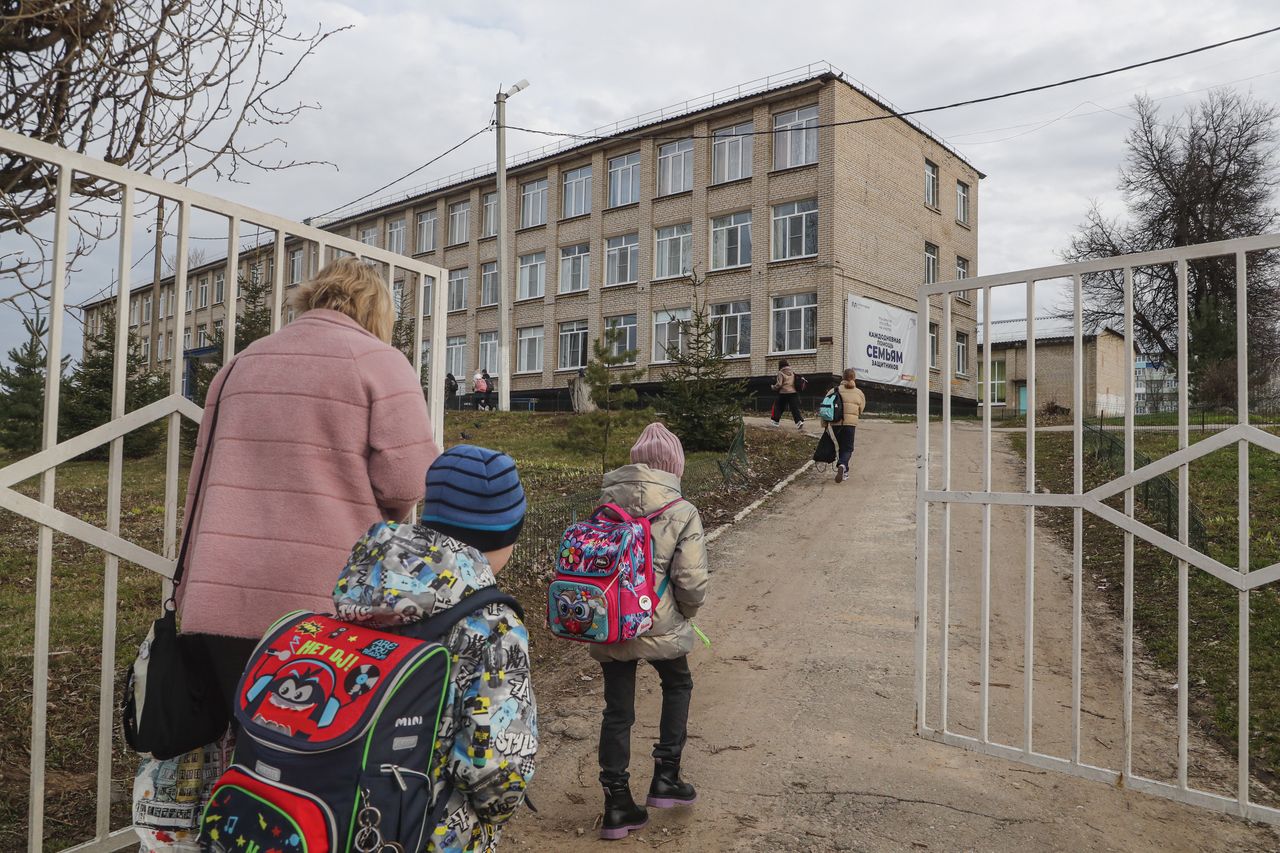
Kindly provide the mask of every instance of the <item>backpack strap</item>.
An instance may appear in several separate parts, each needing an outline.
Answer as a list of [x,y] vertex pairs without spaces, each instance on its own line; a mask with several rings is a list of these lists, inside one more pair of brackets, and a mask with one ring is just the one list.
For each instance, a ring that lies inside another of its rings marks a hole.
[[405,626],[401,629],[403,634],[417,639],[435,642],[442,641],[456,624],[491,604],[499,603],[508,605],[524,621],[523,609],[518,600],[495,586],[488,586],[478,590],[447,609],[434,614],[425,620]]
[[[672,501],[645,517],[651,522],[671,507],[685,500],[682,496]],[[656,592],[657,597],[660,601],[670,582],[670,576],[668,573],[663,579]]]
[[598,506],[594,511],[591,517],[597,517],[601,515],[606,511],[610,512],[616,516],[619,521],[626,522],[630,522],[635,520],[629,513],[620,506],[614,503],[605,503]]

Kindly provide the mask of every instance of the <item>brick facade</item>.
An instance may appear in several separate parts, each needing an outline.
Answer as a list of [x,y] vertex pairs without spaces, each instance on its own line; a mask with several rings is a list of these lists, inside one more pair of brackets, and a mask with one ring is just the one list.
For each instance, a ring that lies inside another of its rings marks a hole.
[[[638,361],[650,381],[661,378],[661,366],[654,366],[654,312],[690,306],[694,293],[685,279],[655,279],[655,231],[665,226],[691,223],[692,264],[705,279],[707,304],[748,300],[751,311],[750,354],[731,361],[731,374],[741,377],[771,377],[783,355],[802,373],[833,374],[845,368],[845,299],[854,293],[910,310],[916,309],[916,289],[924,280],[924,242],[939,246],[940,281],[955,277],[955,258],[968,258],[970,276],[977,275],[978,172],[933,138],[898,117],[835,127],[832,123],[885,115],[886,107],[831,73],[692,113],[644,128],[640,140],[604,139],[508,170],[509,287],[517,287],[519,256],[545,251],[544,296],[513,302],[512,367],[517,364],[516,329],[543,327],[542,370],[514,373],[511,389],[517,395],[564,387],[577,368],[558,368],[558,324],[585,319],[590,342],[603,334],[605,317],[636,314]],[[478,368],[480,333],[498,331],[497,307],[480,305],[482,264],[496,259],[496,239],[481,236],[484,195],[495,189],[491,174],[326,226],[356,239],[371,227],[384,247],[389,222],[405,221],[405,252],[449,270],[469,270],[466,307],[448,315],[448,335],[467,339],[462,381]],[[813,199],[818,203],[816,256],[773,261],[773,207]],[[772,299],[792,294],[817,294],[815,346],[799,352],[772,351]],[[774,115],[817,105],[817,162],[775,170],[773,125]],[[710,270],[712,218],[750,210],[751,264],[724,270]],[[713,181],[712,132],[748,122],[753,124],[751,177],[719,183]],[[693,139],[693,178],[691,191],[658,196],[658,147],[686,134]],[[605,287],[606,239],[638,233],[638,281]],[[640,200],[609,209],[609,159],[634,152],[640,153]],[[590,214],[562,219],[562,173],[590,165],[592,182]],[[583,243],[590,246],[589,286],[582,292],[559,294],[561,248]],[[546,224],[521,229],[521,185],[544,177],[547,182]],[[470,200],[470,226],[464,240],[448,246],[449,205]],[[415,255],[418,213],[436,210],[436,244],[434,250]],[[976,342],[974,304],[956,299],[954,327]],[[924,200],[925,160],[939,166],[939,204],[931,208]],[[969,226],[957,223],[956,181],[969,185]],[[187,327],[213,323],[226,309],[225,304],[192,311]],[[954,395],[974,399],[973,371],[953,378]],[[271,252],[268,244],[242,253],[242,267]],[[193,269],[188,280],[199,280],[225,261]],[[306,272],[313,274],[318,258],[308,250]],[[85,306],[90,323],[103,303]],[[934,370],[932,388],[938,391],[940,378]]]

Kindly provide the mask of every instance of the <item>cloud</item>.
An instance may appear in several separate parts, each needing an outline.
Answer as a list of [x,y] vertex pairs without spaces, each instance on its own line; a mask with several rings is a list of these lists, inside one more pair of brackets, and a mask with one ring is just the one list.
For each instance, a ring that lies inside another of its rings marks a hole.
[[[1216,3],[1100,0],[1053,4],[1003,1],[960,6],[941,0],[888,4],[819,0],[801,5],[745,0],[729,3],[654,2],[610,5],[580,0],[470,4],[289,0],[290,18],[298,28],[351,25],[309,60],[286,89],[290,97],[322,105],[281,130],[293,158],[331,160],[336,166],[251,175],[247,185],[201,183],[200,189],[298,219],[333,208],[409,171],[489,122],[496,89],[524,77],[533,85],[510,101],[510,122],[532,127],[584,130],[824,58],[906,110],[1045,83],[1172,52],[1270,26],[1274,5],[1261,0]],[[1116,171],[1124,152],[1125,106],[1136,93],[1151,92],[1172,114],[1195,100],[1194,89],[1280,70],[1280,37],[1271,37],[1066,88],[920,117],[990,175],[979,187],[980,273],[1052,264],[1095,198],[1117,209]],[[485,134],[396,188],[402,190],[493,160],[493,136]],[[114,247],[77,276],[70,302],[78,301],[109,280]],[[1280,73],[1241,83],[1266,100],[1280,101]],[[0,351],[15,345],[21,330],[12,315],[0,313]],[[507,146],[514,153],[552,140],[513,130]],[[79,337],[69,333],[66,351],[79,354]]]

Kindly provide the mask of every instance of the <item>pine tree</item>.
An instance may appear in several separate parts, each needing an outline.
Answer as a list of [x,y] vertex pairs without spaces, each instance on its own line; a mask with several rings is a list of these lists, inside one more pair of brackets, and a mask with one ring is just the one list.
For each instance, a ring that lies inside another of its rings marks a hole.
[[602,474],[608,470],[611,438],[621,424],[635,416],[628,408],[637,402],[638,395],[632,384],[643,376],[644,370],[624,367],[635,363],[637,350],[616,351],[617,330],[609,329],[603,339],[597,338],[593,344],[593,355],[585,370],[585,378],[589,387],[592,401],[598,407],[595,411],[577,414],[566,433],[567,445],[577,448],[585,448],[599,454]]
[[690,319],[682,324],[683,345],[677,350],[668,350],[670,365],[663,379],[663,397],[667,411],[667,424],[680,439],[686,451],[727,451],[731,445],[737,430],[746,393],[745,382],[728,378],[728,363],[718,344],[718,328],[711,318],[702,290],[703,279],[693,272],[688,278],[693,294]]
[[[271,333],[271,285],[256,275],[249,278],[240,277],[237,281],[237,291],[244,301],[243,310],[238,313],[235,337],[235,352],[240,353],[251,343]],[[195,366],[193,396],[196,402],[203,406],[211,382],[223,364],[223,354],[225,350],[225,331],[216,327],[207,344],[216,348],[216,353],[206,360],[200,362]]]
[[33,317],[23,319],[29,338],[24,344],[9,351],[8,360],[12,366],[0,365],[0,448],[16,454],[31,453],[40,450],[46,371],[44,338],[48,331],[47,321],[38,310]]
[[[68,378],[62,407],[60,428],[69,436],[79,435],[111,420],[111,404],[114,373],[115,323],[113,312],[107,311],[104,317],[100,333],[87,335],[85,354]],[[167,389],[165,377],[161,373],[151,370],[143,360],[140,340],[131,329],[128,338],[126,364],[126,411],[132,411],[164,397]],[[126,436],[124,446],[125,455],[134,458],[151,454],[160,446],[164,436],[162,424],[158,422],[133,431]],[[105,458],[108,450],[105,445],[86,454],[83,458]]]

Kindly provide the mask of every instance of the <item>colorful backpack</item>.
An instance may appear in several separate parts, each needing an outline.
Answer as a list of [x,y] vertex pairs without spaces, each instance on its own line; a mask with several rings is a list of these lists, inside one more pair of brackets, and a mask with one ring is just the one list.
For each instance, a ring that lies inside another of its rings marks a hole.
[[838,385],[827,392],[818,408],[819,419],[827,423],[836,423],[843,420],[843,402]]
[[616,504],[601,504],[589,518],[571,525],[566,530],[558,553],[556,574],[548,589],[548,625],[554,635],[565,639],[604,644],[620,643],[637,637],[651,628],[658,601],[665,590],[669,577],[655,591],[650,528],[651,522],[683,498],[678,498],[650,515],[634,518]]
[[234,712],[240,728],[232,765],[215,784],[201,823],[201,849],[221,853],[275,850],[290,853],[331,853],[366,848],[376,837],[414,851],[424,849],[431,834],[448,829],[440,825],[452,789],[433,802],[433,783],[443,768],[433,766],[437,735],[451,676],[451,651],[442,643],[454,625],[491,604],[503,603],[522,615],[518,601],[494,587],[487,587],[425,620],[390,633],[307,612],[290,614],[270,629],[253,654],[240,681]]

